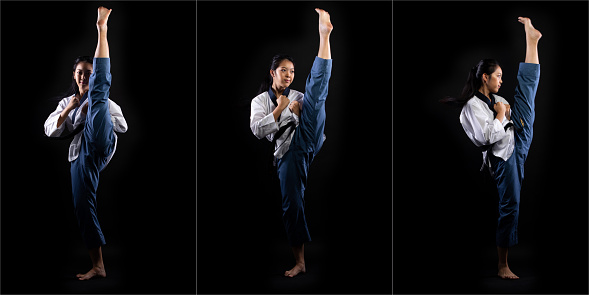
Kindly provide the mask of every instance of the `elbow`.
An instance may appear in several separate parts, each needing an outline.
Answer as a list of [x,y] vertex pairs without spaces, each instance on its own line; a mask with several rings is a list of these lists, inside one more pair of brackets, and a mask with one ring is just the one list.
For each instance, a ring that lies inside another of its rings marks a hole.
[[256,126],[250,126],[250,128],[252,132],[257,139],[262,139],[264,136]]

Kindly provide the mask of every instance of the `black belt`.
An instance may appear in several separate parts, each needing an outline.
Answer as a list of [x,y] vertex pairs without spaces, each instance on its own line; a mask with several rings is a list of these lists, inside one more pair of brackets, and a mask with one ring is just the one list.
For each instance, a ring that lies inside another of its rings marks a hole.
[[[276,146],[277,139],[281,137],[286,131],[286,130],[290,128],[291,129],[287,137],[288,138],[292,132],[293,132],[296,127],[294,121],[290,121],[285,125],[280,128],[275,134],[272,143],[272,147]],[[274,158],[273,165],[276,166],[277,162],[277,160],[275,156]],[[274,152],[280,148],[280,146],[276,148],[275,147]],[[285,143],[283,141],[283,143],[281,145]]]

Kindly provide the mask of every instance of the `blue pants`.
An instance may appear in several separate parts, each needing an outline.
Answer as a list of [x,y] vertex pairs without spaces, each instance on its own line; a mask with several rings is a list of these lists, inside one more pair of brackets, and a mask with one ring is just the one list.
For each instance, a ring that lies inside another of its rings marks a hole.
[[111,83],[110,64],[110,58],[94,58],[93,69],[89,82],[89,90],[86,94],[88,98],[88,109],[78,158],[71,163],[71,170],[72,188],[74,208],[85,245],[89,249],[96,248],[106,244],[96,214],[96,196],[99,180],[99,172],[106,166],[107,159],[114,149],[115,141],[112,122],[110,117],[108,97]]
[[328,92],[328,83],[331,75],[332,59],[327,60],[316,57],[306,83],[302,113],[291,143],[289,149],[278,162],[277,171],[280,182],[282,197],[283,220],[290,246],[297,246],[311,240],[304,213],[304,194],[309,166],[314,158],[321,148],[324,140],[323,136],[326,116],[325,111],[325,103]]
[[535,97],[539,81],[540,73],[540,64],[520,63],[518,74],[517,76],[518,84],[516,88],[515,99],[511,114],[511,119],[517,127],[514,132],[515,142],[514,152],[507,161],[501,159],[492,155],[490,157],[493,173],[493,177],[497,186],[499,198],[499,215],[496,236],[496,245],[505,248],[512,247],[518,243],[518,238],[517,231],[519,212],[520,195],[522,184],[524,177],[524,165],[533,137],[533,125],[535,117]]

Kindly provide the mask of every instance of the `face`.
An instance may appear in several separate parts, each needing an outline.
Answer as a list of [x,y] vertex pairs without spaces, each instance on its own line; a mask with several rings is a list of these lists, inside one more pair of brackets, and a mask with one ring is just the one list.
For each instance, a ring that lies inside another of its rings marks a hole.
[[488,89],[490,93],[497,93],[502,83],[502,71],[501,69],[498,65],[496,69],[490,76],[486,74],[483,74],[483,85]]
[[89,87],[89,79],[93,69],[93,65],[90,63],[83,61],[78,63],[75,70],[74,71],[74,79],[79,88],[80,92],[80,93],[84,93],[88,91]]
[[290,60],[284,59],[275,70],[271,70],[270,72],[273,78],[273,87],[279,89],[283,89],[290,86],[289,85],[293,82],[295,73],[294,65]]

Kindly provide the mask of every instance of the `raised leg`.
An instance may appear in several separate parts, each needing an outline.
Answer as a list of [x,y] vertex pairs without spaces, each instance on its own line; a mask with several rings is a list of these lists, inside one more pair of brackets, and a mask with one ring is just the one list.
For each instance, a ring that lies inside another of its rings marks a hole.
[[111,152],[114,146],[114,136],[108,100],[111,82],[109,49],[106,35],[108,18],[112,10],[101,7],[98,10],[97,24],[98,40],[93,63],[93,72],[90,77],[88,96],[89,100],[86,126],[85,131],[85,136],[88,143],[94,146],[99,156],[107,157]]
[[329,40],[330,34],[333,29],[333,25],[331,24],[330,17],[329,13],[321,9],[317,8],[315,9],[319,16],[319,26],[320,44],[318,53],[318,57],[325,59],[331,59],[331,55],[330,44]]
[[523,165],[527,157],[527,154],[533,138],[533,125],[535,117],[535,98],[540,76],[540,69],[537,45],[542,34],[533,27],[529,18],[520,17],[519,20],[524,26],[526,34],[526,54],[525,63],[520,63],[517,78],[518,84],[516,88],[514,104],[511,117],[517,127],[516,138],[517,155],[519,164]]
[[538,42],[542,35],[538,30],[534,28],[532,24],[530,19],[525,17],[518,17],[518,21],[523,24],[525,29],[526,35],[526,52],[525,63],[530,63],[539,64],[538,47],[537,49]]
[[94,58],[109,58],[109,50],[107,38],[107,22],[112,9],[107,9],[103,7],[99,7],[98,10],[97,22],[96,24],[98,32],[98,40]]
[[329,80],[331,75],[332,64],[329,37],[333,26],[330,21],[330,17],[328,13],[320,9],[315,9],[319,15],[319,27],[320,43],[318,55],[315,59],[310,73],[306,80],[305,93],[301,114],[301,118],[293,143],[300,144],[304,150],[316,155],[323,143],[324,137],[325,117],[325,103],[328,93]]

